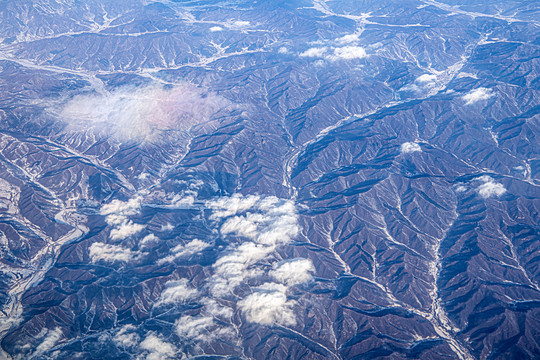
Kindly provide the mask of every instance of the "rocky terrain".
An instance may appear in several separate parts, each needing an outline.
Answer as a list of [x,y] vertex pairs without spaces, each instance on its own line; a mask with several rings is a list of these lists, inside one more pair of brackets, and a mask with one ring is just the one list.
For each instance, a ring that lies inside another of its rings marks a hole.
[[407,0],[184,1],[70,0],[7,0],[0,3],[0,358],[25,359],[540,359],[540,5],[537,1]]

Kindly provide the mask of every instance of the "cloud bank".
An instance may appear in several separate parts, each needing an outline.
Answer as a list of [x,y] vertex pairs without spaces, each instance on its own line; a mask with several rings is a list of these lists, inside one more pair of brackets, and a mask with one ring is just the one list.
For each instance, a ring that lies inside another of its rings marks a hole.
[[[296,325],[294,310],[298,300],[290,299],[289,293],[291,288],[313,280],[314,264],[308,259],[300,258],[282,261],[278,252],[279,247],[291,243],[300,232],[299,219],[294,201],[271,196],[241,195],[224,196],[194,203],[197,193],[196,189],[202,185],[198,183],[189,187],[191,200],[182,203],[182,207],[204,208],[209,225],[226,246],[216,247],[217,257],[211,266],[205,268],[205,274],[195,288],[188,279],[170,280],[165,283],[153,306],[156,312],[169,311],[177,306],[197,305],[195,313],[177,318],[175,322],[176,334],[187,342],[198,343],[207,343],[219,340],[233,342],[238,341],[237,329],[229,324],[238,311],[245,321],[265,325],[279,324],[285,326]],[[133,229],[140,231],[146,226],[133,223],[130,217],[139,215],[144,200],[138,196],[126,201],[114,200],[102,207],[100,212],[112,229],[110,235],[111,239],[122,239],[134,235]],[[142,350],[142,358],[152,359],[169,358],[179,354],[176,348],[160,343],[163,339],[157,334],[144,338],[131,327],[120,329],[113,340],[118,346]],[[135,261],[148,253],[147,247],[158,240],[154,234],[148,234],[138,243],[143,250],[132,250],[126,247],[98,242],[91,245],[89,251],[92,261],[121,262]],[[168,254],[157,260],[158,264],[184,259],[206,250],[211,244],[196,238],[186,243],[173,247]],[[167,195],[164,200],[174,208],[182,198]],[[157,351],[159,346],[165,349],[161,353]]]
[[234,338],[235,334],[232,329],[220,326],[215,322],[213,317],[209,316],[191,316],[187,315],[180,318],[175,322],[176,332],[178,336],[195,342],[208,343],[218,339],[222,340]]
[[132,325],[125,325],[117,332],[113,338],[113,341],[119,346],[123,348],[128,348],[136,346],[140,340],[139,334],[135,333],[136,328]]
[[246,239],[238,243],[231,244],[225,251],[225,255],[219,258],[213,266],[214,274],[211,279],[211,291],[214,296],[220,297],[232,294],[235,288],[248,279],[262,274],[261,269],[255,266],[256,263],[265,259],[279,246],[289,242],[299,233],[298,220],[295,206],[293,202],[275,197],[262,198],[257,196],[251,196],[243,197],[238,195],[225,199],[221,198],[216,200],[207,202],[207,207],[214,210],[213,219],[223,221],[219,231],[224,236],[236,236]]
[[311,48],[299,54],[300,57],[314,58],[325,59],[330,61],[347,60],[361,59],[367,57],[367,54],[364,48],[359,46],[353,45],[348,45],[341,47],[317,47]]
[[177,350],[175,346],[165,341],[156,335],[151,333],[152,334],[147,335],[143,341],[139,345],[140,349],[142,350],[142,354],[146,360],[157,360],[176,359],[179,357],[176,357]]
[[168,281],[165,285],[165,290],[161,294],[159,301],[155,305],[157,306],[162,305],[182,303],[188,300],[192,299],[198,295],[198,290],[188,285],[188,279],[182,279],[175,281]]
[[399,90],[406,91],[412,91],[418,93],[424,93],[429,91],[437,87],[438,83],[438,76],[434,74],[423,74],[416,78],[414,82],[403,87]]
[[42,341],[36,348],[31,358],[37,357],[47,352],[54,347],[63,336],[63,334],[60,328],[56,328],[53,330],[48,330],[48,329],[44,332],[40,333],[38,336],[44,337]]
[[159,260],[158,263],[160,264],[164,263],[171,262],[179,258],[188,257],[201,252],[210,246],[209,244],[197,239],[195,239],[190,242],[184,245],[180,244],[172,249],[171,248],[172,254],[166,257]]
[[401,153],[408,153],[417,152],[421,152],[422,150],[419,144],[412,142],[407,142],[402,144],[401,145]]
[[479,181],[483,182],[479,187],[478,185],[477,189],[478,194],[484,198],[495,197],[499,197],[505,193],[506,191],[505,187],[501,184],[494,181],[494,179],[489,176],[483,176],[478,178]]
[[[184,315],[175,321],[176,334],[187,341],[195,343],[208,343],[219,339],[238,340],[236,330],[226,323],[231,322],[236,310],[240,311],[245,321],[266,325],[278,324],[288,326],[296,324],[294,309],[297,301],[289,298],[288,293],[291,287],[313,280],[314,266],[310,260],[301,258],[283,261],[279,261],[278,248],[291,242],[299,233],[298,216],[294,202],[272,196],[242,195],[237,194],[230,196],[219,197],[205,201],[205,208],[210,211],[209,218],[217,233],[228,245],[222,251],[210,269],[212,273],[196,289],[188,285],[188,280],[176,280],[167,283],[155,306],[166,304],[175,306],[187,301],[197,301],[201,306],[198,314]],[[194,240],[184,245],[179,245],[171,250],[171,254],[160,261],[169,261],[199,252],[207,248],[209,244],[199,240]]]
[[110,233],[110,238],[114,240],[121,240],[134,235],[142,231],[146,227],[143,225],[134,223],[127,217],[139,214],[141,207],[141,197],[137,196],[125,202],[116,199],[107,204],[103,205],[100,211],[100,214],[105,216],[105,220],[107,224],[114,227]]
[[101,260],[112,263],[117,262],[128,262],[137,259],[141,255],[140,253],[120,246],[96,242],[91,245],[89,249],[89,254],[92,262],[97,262]]
[[315,270],[314,266],[311,260],[307,259],[300,258],[287,261],[280,264],[274,264],[274,270],[271,271],[270,274],[274,279],[283,284],[290,286],[308,282],[312,280],[312,274]]
[[137,333],[137,328],[132,325],[125,325],[117,332],[113,338],[114,343],[122,348],[137,349],[139,352],[137,359],[154,360],[176,359],[183,358],[182,354],[178,354],[178,349],[172,344],[164,340],[153,332],[148,333],[141,342],[141,337]]
[[480,87],[471,91],[463,96],[462,97],[462,98],[465,102],[466,105],[471,105],[480,101],[489,99],[490,98],[495,95],[491,89]]
[[264,325],[271,325],[275,323],[290,326],[296,323],[295,315],[293,311],[294,301],[288,300],[284,288],[274,287],[258,288],[257,291],[249,295],[238,303],[239,308],[243,311],[248,321]]
[[195,124],[208,121],[212,115],[229,104],[225,99],[213,93],[206,92],[199,88],[188,84],[166,87],[156,84],[137,87],[133,86],[122,87],[100,93],[82,94],[71,98],[59,111],[61,118],[73,126],[81,128],[97,128],[115,136],[121,141],[136,139],[141,140],[153,140],[159,132],[174,130],[186,130]]

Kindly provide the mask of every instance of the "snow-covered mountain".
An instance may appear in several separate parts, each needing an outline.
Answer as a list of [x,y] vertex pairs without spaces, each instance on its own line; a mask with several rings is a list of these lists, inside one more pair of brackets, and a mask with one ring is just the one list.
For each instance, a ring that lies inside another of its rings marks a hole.
[[0,7],[0,358],[27,359],[457,359],[540,359],[540,5],[538,1],[408,0],[313,0],[269,1],[3,0]]

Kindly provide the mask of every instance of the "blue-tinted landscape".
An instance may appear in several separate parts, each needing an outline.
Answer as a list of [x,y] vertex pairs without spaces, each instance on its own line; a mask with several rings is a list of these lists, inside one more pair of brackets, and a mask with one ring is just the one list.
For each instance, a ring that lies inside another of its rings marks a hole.
[[539,359],[540,353],[540,7],[539,1],[465,0],[293,0],[289,1],[3,0],[0,9],[0,359]]

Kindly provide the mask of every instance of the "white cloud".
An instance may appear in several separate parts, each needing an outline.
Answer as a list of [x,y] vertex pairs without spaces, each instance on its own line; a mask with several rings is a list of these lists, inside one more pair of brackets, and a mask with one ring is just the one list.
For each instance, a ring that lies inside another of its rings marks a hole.
[[437,81],[438,77],[434,74],[423,74],[415,79],[414,83],[405,86],[400,89],[402,91],[413,91],[419,93],[431,90],[437,86]]
[[[212,273],[198,290],[189,286],[186,279],[167,283],[156,305],[198,300],[202,305],[200,314],[196,316],[183,316],[175,322],[177,334],[181,337],[196,342],[209,342],[215,339],[235,336],[232,328],[217,324],[216,319],[227,321],[234,315],[233,308],[222,304],[231,300],[230,295],[239,298],[234,289],[250,280],[263,285],[253,287],[255,291],[236,303],[248,321],[264,324],[277,323],[290,326],[296,322],[292,308],[296,302],[286,299],[289,287],[312,280],[314,269],[312,262],[307,259],[295,259],[268,266],[277,261],[272,255],[279,246],[289,243],[299,234],[298,216],[294,202],[272,196],[266,197],[236,194],[229,197],[219,197],[205,202],[206,208],[211,211],[210,218],[222,236],[229,244],[212,266]],[[196,239],[186,244],[177,246],[171,250],[171,254],[159,262],[172,261],[177,258],[194,254],[205,249],[211,245]],[[273,277],[277,282],[265,282],[266,276]]]
[[48,351],[54,347],[63,336],[63,334],[60,328],[56,328],[53,330],[47,330],[45,333],[45,337],[35,350],[32,357],[36,357]]
[[246,280],[263,274],[255,269],[249,269],[252,265],[267,258],[269,254],[275,250],[275,246],[269,246],[247,242],[235,247],[229,247],[227,254],[217,260],[213,267],[215,273],[211,278],[211,291],[214,296],[224,296],[233,292],[235,288]]
[[117,332],[113,338],[113,340],[119,347],[127,348],[136,346],[139,342],[140,338],[136,332],[136,328],[132,325],[125,325]]
[[220,231],[223,236],[228,236],[232,235],[244,238],[239,244],[233,243],[226,249],[225,254],[216,261],[213,267],[214,273],[210,280],[211,284],[211,291],[214,296],[224,296],[233,292],[235,288],[247,279],[262,275],[263,271],[255,266],[256,263],[265,260],[279,246],[289,242],[299,233],[298,218],[293,201],[283,200],[272,196],[263,198],[255,196],[242,197],[237,195],[228,199],[217,199],[208,203],[209,208],[216,209],[213,218],[222,219],[228,216],[221,226]]
[[284,47],[280,47],[278,50],[278,53],[281,54],[287,54],[289,52],[288,48]]
[[345,47],[335,48],[334,51],[334,55],[329,58],[332,60],[341,59],[346,60],[359,59],[367,57],[367,54],[364,48],[359,46],[343,46]]
[[89,249],[89,254],[93,263],[102,260],[108,262],[128,262],[137,258],[141,255],[139,254],[141,253],[132,251],[129,249],[119,246],[96,242],[91,245]]
[[144,351],[144,355],[146,360],[156,360],[177,359],[178,357],[176,356],[177,350],[175,346],[163,340],[159,337],[153,334],[148,334],[145,338],[140,344],[139,347]]
[[159,300],[156,304],[156,306],[162,305],[182,303],[197,296],[199,292],[195,288],[188,286],[188,279],[180,279],[182,280],[169,281],[165,284],[165,288],[162,292]]
[[199,317],[187,316],[183,316],[176,321],[175,325],[178,336],[197,341],[207,342],[211,339],[210,328],[214,327],[214,322],[213,318],[204,316]]
[[483,176],[476,179],[484,183],[477,187],[477,191],[482,198],[487,198],[495,196],[498,197],[504,194],[506,191],[505,187],[501,184],[494,181],[495,180],[488,176]]
[[229,197],[220,197],[216,199],[206,202],[206,206],[213,211],[210,219],[214,220],[234,215],[240,212],[244,212],[254,207],[255,205],[260,199],[258,196],[253,195],[243,196],[240,194],[235,194]]
[[234,312],[230,307],[222,305],[215,300],[210,298],[204,298],[202,302],[205,304],[204,308],[205,312],[215,317],[226,319],[232,318]]
[[145,172],[142,173],[137,176],[138,179],[143,180],[147,179],[147,178],[151,175]]
[[[131,216],[139,214],[141,207],[141,197],[135,197],[125,202],[117,199],[113,200],[108,204],[103,205],[100,210],[100,214],[108,217],[109,216],[113,215],[125,217]],[[118,223],[112,220],[111,220],[112,224]],[[119,223],[123,221],[117,222]]]
[[208,343],[216,339],[229,339],[234,337],[234,332],[231,328],[227,328],[217,325],[213,318],[208,316],[184,316],[175,321],[176,332],[178,336],[192,341],[199,342]]
[[156,234],[151,233],[151,234],[146,235],[140,242],[141,247],[145,248],[148,244],[159,241],[158,240],[158,238],[154,235]]
[[325,47],[319,47],[317,48],[311,48],[301,53],[300,54],[301,57],[323,57],[326,53],[328,49]]
[[192,181],[189,185],[190,189],[198,190],[204,186],[205,184],[205,182],[199,179]]
[[494,95],[492,90],[482,87],[475,89],[464,95],[462,98],[465,102],[466,105],[470,105],[476,103],[476,102],[488,99]]
[[116,199],[107,204],[103,205],[100,210],[100,214],[106,216],[105,220],[108,225],[114,226],[110,233],[111,240],[121,240],[136,234],[144,229],[146,227],[140,224],[136,224],[129,220],[128,217],[139,214],[141,207],[141,198],[138,196],[124,202]]
[[407,142],[402,144],[401,145],[401,153],[408,153],[417,152],[421,152],[422,150],[419,144],[412,142]]
[[127,238],[138,233],[144,229],[145,225],[133,223],[133,222],[129,220],[122,223],[115,228],[111,230],[110,234],[110,238],[114,240],[119,240]]
[[153,140],[157,134],[163,131],[178,130],[185,130],[198,123],[206,121],[220,109],[228,105],[226,100],[212,93],[206,92],[192,85],[177,85],[171,88],[155,84],[137,87],[123,87],[107,92],[78,95],[69,100],[59,111],[61,117],[73,127],[85,129],[90,128],[97,128],[105,131],[115,136],[121,141],[134,139],[147,140]]
[[233,28],[244,28],[250,26],[250,22],[248,21],[237,20],[229,23],[229,26]]
[[364,58],[368,55],[367,54],[364,48],[359,46],[352,46],[347,46],[332,48],[333,53],[329,54],[329,47],[317,47],[311,48],[299,54],[301,57],[318,58],[323,58],[327,60],[333,61],[344,60],[350,60]]
[[289,286],[293,286],[301,283],[310,282],[313,278],[312,274],[315,270],[314,266],[311,260],[307,259],[293,259],[282,263],[274,265],[274,270],[270,272],[270,275],[278,281]]
[[291,300],[287,300],[287,297],[285,293],[279,289],[260,289],[237,303],[240,309],[244,314],[248,321],[264,325],[271,325],[275,323],[288,326],[296,323],[293,307],[295,302]]
[[220,32],[224,30],[222,27],[218,26],[212,26],[209,30],[212,32]]
[[168,223],[166,224],[161,226],[161,231],[172,231],[174,229],[174,225],[170,224],[172,223]]
[[195,254],[199,253],[211,245],[198,239],[195,239],[184,245],[180,244],[170,250],[173,254],[159,260],[158,263],[160,264],[173,261],[176,259],[183,257],[188,257]]
[[428,83],[432,83],[436,81],[437,80],[437,76],[433,74],[424,74],[420,76],[415,80],[416,82],[425,84]]
[[171,202],[172,207],[182,208],[186,207],[190,207],[194,205],[195,199],[194,195],[190,195],[186,196],[184,195],[176,194],[173,198]]
[[246,216],[237,216],[229,218],[226,222],[222,225],[220,230],[223,235],[231,234],[232,233],[241,236],[243,236],[254,239],[258,233],[258,228],[255,217],[262,217],[258,214],[249,214]]
[[336,39],[335,38],[335,42],[340,45],[355,43],[359,41],[359,34],[349,34]]

